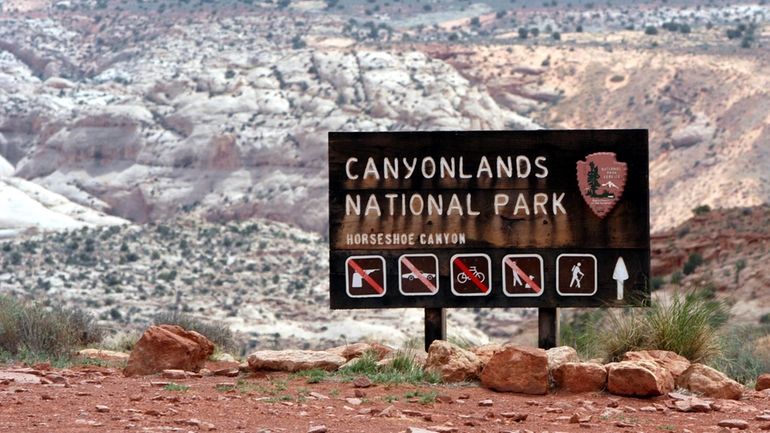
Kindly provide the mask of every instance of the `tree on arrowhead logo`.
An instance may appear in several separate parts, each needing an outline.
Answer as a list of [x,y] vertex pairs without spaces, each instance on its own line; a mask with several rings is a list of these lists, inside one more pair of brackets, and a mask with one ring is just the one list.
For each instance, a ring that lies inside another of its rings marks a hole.
[[600,218],[604,218],[614,207],[621,197],[626,183],[627,175],[627,164],[617,161],[615,152],[599,152],[588,155],[584,161],[577,161],[577,179],[581,194],[592,211]]

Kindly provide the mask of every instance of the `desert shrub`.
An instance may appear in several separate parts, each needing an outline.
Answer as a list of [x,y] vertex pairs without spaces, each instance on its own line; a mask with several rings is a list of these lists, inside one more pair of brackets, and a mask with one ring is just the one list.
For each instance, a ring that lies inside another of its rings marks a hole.
[[573,347],[578,353],[582,359],[589,359],[600,356],[598,345],[598,332],[605,317],[605,311],[599,309],[576,314],[568,320],[562,320],[560,328],[560,340],[561,344]]
[[770,371],[770,347],[757,347],[756,342],[761,339],[767,339],[770,335],[770,325],[743,325],[731,327],[725,332],[722,338],[722,354],[710,363],[713,367],[724,373],[733,379],[750,387],[759,375]]
[[662,287],[665,282],[664,278],[660,276],[653,276],[650,281],[650,287],[652,291],[654,291],[658,290]]
[[0,350],[18,358],[57,359],[66,358],[73,354],[76,350],[87,345],[101,341],[103,337],[103,331],[95,323],[93,316],[83,310],[58,307],[49,309],[34,303],[21,302],[6,296],[0,296]]
[[683,275],[681,271],[676,271],[671,275],[670,279],[670,283],[674,285],[680,285],[683,277]]
[[191,330],[199,333],[203,335],[213,342],[217,348],[222,351],[232,351],[237,349],[237,346],[234,335],[228,326],[221,324],[210,324],[187,314],[176,312],[165,312],[154,315],[153,322],[155,325],[164,324],[177,325],[187,330]]
[[644,31],[646,35],[657,35],[658,33],[657,27],[649,25],[651,26],[649,26],[645,27],[645,31]]
[[382,366],[378,365],[378,358],[376,352],[370,351],[365,352],[358,360],[340,370],[335,374],[346,380],[352,380],[355,376],[366,375],[372,382],[389,384],[400,383],[437,383],[441,381],[440,375],[425,371],[416,359],[416,346],[412,343],[408,343],[392,354],[390,362]]
[[618,360],[626,351],[660,349],[674,352],[692,361],[703,362],[716,358],[721,352],[718,330],[727,320],[729,313],[727,306],[722,302],[703,295],[701,292],[694,291],[683,295],[675,292],[668,301],[656,301],[647,309],[627,309],[621,313],[615,312],[608,314],[608,322],[599,337],[600,345],[607,360]]
[[712,210],[711,209],[709,205],[703,204],[705,205],[700,205],[692,209],[692,213],[697,216],[703,215],[708,213]]
[[693,273],[695,269],[701,265],[704,260],[702,256],[698,253],[693,253],[689,255],[687,262],[686,261],[684,265],[682,271],[684,275],[689,275]]

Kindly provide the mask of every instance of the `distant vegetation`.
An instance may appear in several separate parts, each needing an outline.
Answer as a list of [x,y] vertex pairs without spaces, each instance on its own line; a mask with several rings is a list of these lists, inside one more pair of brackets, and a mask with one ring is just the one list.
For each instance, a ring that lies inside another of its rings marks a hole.
[[100,342],[104,335],[101,328],[96,326],[94,318],[88,313],[80,309],[72,309],[59,307],[45,308],[36,303],[20,301],[7,296],[0,296],[0,357],[6,361],[13,359],[33,362],[40,360],[66,361],[78,350],[90,344]]
[[729,307],[722,301],[716,299],[713,289],[707,288],[687,293],[673,293],[669,299],[654,301],[649,308],[633,308],[622,310],[594,310],[576,315],[569,321],[561,325],[561,343],[575,347],[584,359],[599,357],[607,361],[617,361],[626,351],[658,349],[675,352],[694,362],[707,363],[743,383],[751,383],[762,372],[770,371],[770,357],[761,351],[770,349],[755,347],[754,342],[770,335],[770,328],[767,324],[732,326],[727,325],[729,317]]

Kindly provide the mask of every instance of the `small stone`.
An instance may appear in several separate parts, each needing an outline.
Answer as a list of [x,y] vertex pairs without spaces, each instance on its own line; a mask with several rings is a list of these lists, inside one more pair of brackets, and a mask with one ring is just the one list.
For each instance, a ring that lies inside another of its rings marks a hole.
[[360,376],[356,378],[355,378],[353,382],[353,386],[356,388],[367,388],[373,385],[371,381],[368,377],[364,376]]
[[666,395],[670,398],[674,400],[686,400],[690,398],[690,396],[677,392],[670,392]]
[[492,400],[489,399],[485,400],[479,401],[478,405],[481,407],[489,407],[493,406],[494,402]]
[[454,401],[451,396],[443,394],[436,396],[436,401],[440,403],[450,404],[454,402]]
[[749,425],[747,421],[740,419],[725,419],[727,420],[722,420],[717,423],[718,427],[733,428],[743,430],[747,429]]
[[133,395],[129,396],[129,401],[136,402],[141,401],[143,398],[143,396],[138,394]]
[[700,412],[704,413],[712,411],[711,404],[707,401],[696,398],[689,398],[685,400],[676,401],[674,404],[674,408],[679,411],[684,412]]
[[529,414],[524,413],[512,412],[503,412],[505,413],[500,413],[500,416],[511,420],[517,422],[525,421],[527,419],[528,415]]
[[167,369],[162,371],[161,377],[168,379],[175,380],[186,379],[187,375],[184,370],[174,369]]
[[397,417],[401,415],[401,411],[397,410],[392,404],[381,411],[379,414],[380,417]]
[[307,433],[325,433],[328,431],[326,426],[324,425],[320,425],[316,426],[312,426],[308,429]]
[[620,420],[622,421],[617,421],[615,424],[616,427],[625,428],[637,427],[637,424],[630,422],[624,421]]
[[579,419],[580,419],[579,415],[576,413],[569,418],[569,422],[570,424],[574,424],[579,423]]
[[408,432],[406,433],[439,433],[434,430],[430,430],[417,427],[408,427],[406,431]]
[[770,421],[770,414],[760,414],[755,417],[756,420],[763,421]]
[[355,389],[354,392],[354,396],[358,398],[362,398],[366,397],[366,393],[362,390],[360,389]]
[[51,401],[49,400],[54,400],[54,399],[51,395],[47,394],[42,394],[41,397],[42,400]]
[[619,405],[619,401],[616,399],[612,399],[607,403],[606,407],[611,408],[617,408]]
[[620,410],[616,408],[607,408],[601,413],[600,417],[603,418],[612,418],[623,414],[624,413]]
[[564,412],[565,411],[561,408],[553,407],[546,407],[544,409],[546,413],[554,413],[559,414]]
[[320,400],[324,400],[329,399],[329,397],[320,393],[316,392],[310,392],[309,395],[310,396],[316,399]]
[[346,398],[345,401],[349,404],[355,406],[360,405],[362,404],[362,400],[359,398]]
[[441,425],[439,426],[429,426],[428,429],[434,431],[438,433],[456,433],[459,431],[457,427],[451,426]]
[[212,372],[212,375],[216,376],[231,377],[237,377],[240,373],[239,369],[237,368],[226,368],[222,369],[219,369]]
[[657,409],[655,407],[651,406],[645,406],[640,408],[639,407],[639,411],[647,413],[653,413],[657,412]]
[[110,412],[110,408],[108,406],[102,405],[96,405],[95,408],[97,412],[101,413],[105,413]]

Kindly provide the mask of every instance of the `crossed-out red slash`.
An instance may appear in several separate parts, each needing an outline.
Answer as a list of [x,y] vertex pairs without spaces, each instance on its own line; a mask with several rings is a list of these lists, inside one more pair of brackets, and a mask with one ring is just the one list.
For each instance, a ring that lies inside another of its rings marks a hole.
[[426,277],[420,270],[405,257],[402,257],[402,262],[432,293],[436,293],[437,290],[434,284],[429,280]]
[[542,290],[534,281],[509,258],[506,258],[505,262],[509,267],[521,277],[525,284],[529,285],[531,289],[534,293],[538,293]]
[[355,272],[361,276],[378,294],[384,293],[384,289],[371,277],[353,260],[349,260],[348,262]]
[[477,287],[483,294],[489,291],[489,288],[475,276],[475,275],[459,258],[455,258],[454,263]]

